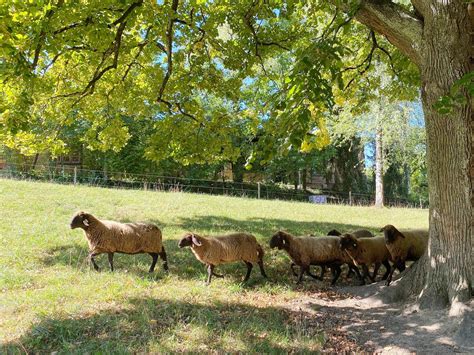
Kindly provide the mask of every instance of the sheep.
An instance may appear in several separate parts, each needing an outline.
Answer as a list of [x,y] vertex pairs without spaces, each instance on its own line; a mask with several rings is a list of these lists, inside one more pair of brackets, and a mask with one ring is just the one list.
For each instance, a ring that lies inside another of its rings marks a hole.
[[207,272],[208,274],[206,284],[210,284],[212,276],[223,277],[223,275],[215,274],[214,267],[220,264],[238,261],[243,261],[247,267],[247,272],[244,278],[243,283],[247,282],[250,276],[254,263],[258,264],[263,277],[267,278],[264,268],[263,262],[264,252],[261,246],[253,235],[244,233],[237,233],[214,237],[206,237],[198,235],[194,233],[188,233],[179,241],[178,246],[181,248],[189,246],[197,259],[207,266]]
[[[350,233],[358,238],[363,238],[361,237],[370,238],[375,236],[369,231],[365,229],[360,229],[362,230],[357,230]],[[326,234],[329,236],[340,236],[343,234],[337,230],[333,229]],[[357,268],[355,265],[355,267],[348,263],[349,269],[346,276],[347,278],[351,277],[353,273],[355,268]],[[323,278],[326,271],[326,267],[322,265],[321,270],[320,278],[322,279]]]
[[[386,225],[379,231],[384,232],[384,235],[386,246],[390,253],[395,266],[402,272],[405,268],[405,261],[416,261],[423,255],[427,247],[429,234],[427,230],[407,230],[399,231],[392,225]],[[395,268],[392,268],[386,280],[386,285],[389,286]]]
[[[333,278],[331,285],[335,284],[341,272],[340,265],[346,263],[353,265],[352,261],[348,255],[340,250],[339,243],[340,238],[335,236],[311,237],[296,237],[283,231],[279,231],[272,236],[269,243],[270,248],[284,249],[289,255],[292,260],[293,264],[300,266],[300,272],[298,278],[297,283],[301,282],[305,273],[315,279],[321,279],[310,272],[310,265],[330,266],[333,273]],[[361,279],[358,269],[355,269],[358,276]]]
[[[391,267],[389,261],[391,258],[390,254],[385,244],[384,237],[381,236],[369,238],[358,238],[349,233],[346,233],[341,236],[340,243],[341,250],[345,251],[351,258],[357,266],[362,266],[363,272],[363,279],[365,283],[365,278],[369,278],[373,282],[374,282],[379,268],[382,263],[385,266],[386,272],[381,279],[385,280],[391,271]],[[372,276],[370,276],[368,268],[370,264],[374,264],[374,271]]]
[[99,220],[91,214],[82,211],[75,214],[70,224],[70,229],[82,228],[88,241],[89,247],[89,258],[95,270],[99,272],[99,268],[94,259],[95,256],[103,253],[107,253],[111,271],[114,271],[113,260],[114,253],[136,254],[141,253],[148,253],[152,258],[152,263],[149,272],[153,272],[159,255],[163,261],[163,269],[168,272],[167,256],[162,241],[162,234],[160,229],[154,224],[137,223],[123,223],[105,220]]

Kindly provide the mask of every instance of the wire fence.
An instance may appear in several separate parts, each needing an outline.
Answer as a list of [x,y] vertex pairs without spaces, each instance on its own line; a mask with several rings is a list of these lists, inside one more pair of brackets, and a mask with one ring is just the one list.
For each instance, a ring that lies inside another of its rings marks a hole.
[[[99,187],[123,189],[131,189],[151,191],[186,192],[265,199],[292,200],[323,204],[337,204],[369,206],[374,204],[374,196],[369,194],[334,191],[325,189],[304,191],[300,189],[295,189],[286,185],[255,182],[241,182],[198,179],[181,177],[163,176],[151,174],[140,174],[123,172],[94,170],[64,165],[60,166],[50,165],[9,164],[0,170],[0,178],[36,181],[45,181],[54,183],[92,186]],[[422,200],[419,204],[405,199],[386,199],[385,206],[420,208],[425,207]]]

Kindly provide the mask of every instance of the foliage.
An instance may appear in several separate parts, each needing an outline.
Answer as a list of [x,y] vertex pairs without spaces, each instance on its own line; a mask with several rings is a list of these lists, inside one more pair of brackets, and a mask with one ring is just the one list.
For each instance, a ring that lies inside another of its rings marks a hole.
[[0,100],[0,134],[8,146],[30,154],[48,149],[55,156],[70,149],[61,135],[76,123],[84,129],[82,140],[88,149],[96,151],[120,151],[131,137],[125,117],[147,122],[153,128],[146,140],[145,156],[155,162],[169,158],[184,164],[237,160],[242,154],[234,139],[244,131],[250,134],[262,133],[259,144],[248,153],[250,165],[259,153],[264,164],[274,156],[295,149],[306,152],[321,148],[329,143],[326,125],[335,102],[348,101],[360,110],[378,85],[377,77],[368,77],[375,62],[386,63],[393,80],[385,93],[394,98],[411,97],[418,75],[409,61],[382,38],[352,20],[351,10],[345,14],[326,2],[284,1],[261,2],[176,0],[165,2],[98,0],[74,3],[59,0],[54,2],[39,1],[35,2],[9,1],[0,3],[0,52],[1,64],[0,88],[5,94]]

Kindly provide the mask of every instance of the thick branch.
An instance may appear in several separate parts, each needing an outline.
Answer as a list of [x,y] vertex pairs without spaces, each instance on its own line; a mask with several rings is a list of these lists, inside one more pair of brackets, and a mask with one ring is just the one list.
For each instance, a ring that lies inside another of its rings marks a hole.
[[422,22],[418,17],[402,8],[401,6],[390,1],[367,0],[361,2],[360,6],[355,15],[357,20],[371,28],[375,31],[385,36],[392,44],[398,48],[416,64],[420,64],[420,54],[422,34]]
[[[118,65],[118,61],[122,40],[122,36],[125,29],[127,17],[129,16],[134,8],[140,6],[143,2],[143,0],[137,0],[136,2],[132,3],[119,19],[113,22],[112,25],[119,24],[116,32],[115,39],[103,54],[101,62],[96,69],[91,80],[88,83],[82,91],[78,91],[56,96],[55,98],[62,97],[68,97],[80,95],[80,97],[76,102],[80,100],[83,97],[94,92],[95,86],[105,73],[113,69],[116,69]],[[113,54],[112,64],[105,67],[102,67],[105,63],[111,54]]]
[[[32,69],[35,70],[39,60],[39,56],[46,37],[46,33],[45,26],[43,25],[40,33],[38,39],[36,47],[34,52],[34,56],[32,65]],[[51,9],[46,12],[45,18],[46,16],[46,22],[48,22],[54,14],[56,10],[52,9]],[[57,8],[61,7],[64,3],[64,0],[59,0],[57,6]]]
[[166,43],[167,65],[167,69],[160,88],[158,93],[157,102],[164,102],[163,97],[164,91],[172,73],[173,65],[172,54],[173,56],[173,39],[174,35],[173,30],[173,26],[176,21],[175,17],[177,14],[177,9],[179,4],[179,0],[173,0],[171,8],[173,12],[173,17],[171,18],[169,19],[166,31]]

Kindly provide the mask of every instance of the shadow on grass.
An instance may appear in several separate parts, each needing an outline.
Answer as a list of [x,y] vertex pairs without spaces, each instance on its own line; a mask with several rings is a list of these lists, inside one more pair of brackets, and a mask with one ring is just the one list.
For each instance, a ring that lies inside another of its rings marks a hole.
[[[330,318],[348,333],[350,337],[355,339],[358,344],[367,347],[389,350],[399,353],[432,353],[437,354],[460,353],[472,353],[474,349],[474,342],[472,336],[472,321],[471,324],[471,334],[461,340],[457,339],[459,331],[454,332],[455,329],[462,330],[456,318],[448,317],[445,310],[434,310],[406,312],[398,306],[388,305],[372,306],[368,309],[359,306],[357,300],[353,302],[346,302],[346,306],[334,306],[328,303],[324,305],[316,303],[308,305],[322,319]],[[465,319],[474,314],[473,311],[463,318]]]
[[[71,244],[54,247],[45,251],[44,256],[40,258],[41,263],[46,266],[62,265],[86,271],[92,268],[88,257],[89,253],[87,246],[83,245]],[[153,274],[147,273],[152,262],[151,256],[147,253],[130,255],[119,253],[114,253],[114,268],[116,272],[129,271],[139,274],[149,274],[151,277],[158,272],[162,272],[162,261],[159,257]],[[163,243],[168,255],[168,262],[172,270],[174,267],[173,255],[179,255],[179,260],[186,259],[193,260],[195,258],[191,255],[187,255],[177,247],[177,241],[169,240]],[[101,272],[110,272],[107,254],[105,253],[95,257]]]
[[20,352],[49,353],[56,351],[67,353],[111,352],[115,353],[130,352],[241,352],[264,353],[310,352],[319,350],[324,340],[322,330],[303,321],[298,317],[292,317],[289,312],[276,307],[256,307],[238,303],[224,303],[200,304],[199,300],[181,301],[146,298],[134,298],[124,305],[124,309],[108,309],[91,315],[86,310],[83,316],[77,316],[73,318],[43,318],[16,341],[4,344],[1,352],[12,353]]
[[328,223],[324,222],[306,222],[281,219],[274,219],[252,218],[244,220],[239,220],[227,217],[217,216],[198,216],[191,218],[181,217],[176,225],[187,231],[194,231],[198,232],[203,231],[207,233],[224,233],[234,231],[242,231],[270,238],[277,230],[284,230],[296,235],[308,235],[312,234],[318,236],[325,235],[332,229],[336,229],[341,232],[352,231],[358,229],[367,229],[367,227],[353,224]]

